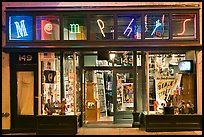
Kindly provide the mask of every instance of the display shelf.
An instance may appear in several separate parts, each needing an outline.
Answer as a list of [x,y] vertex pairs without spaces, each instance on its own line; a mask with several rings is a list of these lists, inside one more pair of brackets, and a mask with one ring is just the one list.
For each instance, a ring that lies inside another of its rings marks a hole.
[[98,94],[98,98],[100,101],[100,117],[107,116],[107,112],[106,99],[105,89],[104,80],[104,73],[102,71],[98,71],[97,73],[96,71],[97,80]]

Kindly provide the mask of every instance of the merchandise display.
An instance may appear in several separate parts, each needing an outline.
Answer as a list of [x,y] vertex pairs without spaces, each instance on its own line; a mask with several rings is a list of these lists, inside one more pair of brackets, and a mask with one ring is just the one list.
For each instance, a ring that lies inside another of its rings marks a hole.
[[41,71],[42,77],[41,75],[42,83],[42,104],[42,110],[43,110],[42,114],[47,114],[44,108],[45,108],[45,104],[47,103],[47,100],[49,100],[53,107],[53,111],[49,114],[59,114],[60,112],[60,103],[59,105],[60,99],[60,71],[58,66],[60,66],[60,61],[59,63],[58,55],[54,56],[56,55],[53,53],[41,53]]
[[[187,79],[185,78],[193,76],[189,73],[192,73],[192,60],[186,60],[185,58],[186,54],[178,54],[180,55],[172,54],[153,54],[149,56],[149,101],[150,111],[154,111],[158,114],[165,114],[169,112],[165,112],[169,106],[169,108],[173,108],[171,113],[176,114],[186,114],[187,109],[185,111],[181,108],[188,108],[186,103],[189,98],[189,96],[192,100],[190,93],[188,93],[189,95],[185,94],[184,92],[184,85],[189,88],[185,89],[186,90],[188,90],[193,87],[191,87],[189,81],[191,78]],[[183,70],[185,66],[189,70]]]
[[100,102],[100,117],[107,116],[107,108],[106,103],[107,105],[106,100],[105,86],[104,81],[104,72],[102,71],[98,71],[96,72],[97,82],[97,86],[98,90],[97,88],[98,94],[98,98]]

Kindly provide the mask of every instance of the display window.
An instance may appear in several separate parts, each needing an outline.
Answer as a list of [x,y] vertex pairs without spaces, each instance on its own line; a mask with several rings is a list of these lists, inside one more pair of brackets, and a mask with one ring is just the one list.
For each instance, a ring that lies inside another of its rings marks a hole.
[[59,114],[60,112],[61,95],[60,82],[60,58],[59,54],[55,53],[48,52],[44,53],[40,53],[41,71],[41,82],[42,106],[42,114],[44,115],[48,114],[49,115]]
[[173,14],[172,16],[173,38],[174,39],[196,39],[196,14]]
[[144,29],[145,35],[145,39],[169,39],[169,19],[168,14],[147,14],[144,16],[145,20],[145,31]]
[[[80,74],[78,68],[78,57],[76,54],[70,53],[63,53],[63,54],[51,52],[45,52],[40,54],[41,78],[41,92],[42,96],[41,105],[41,114],[44,115],[73,115],[77,112],[81,111],[81,98],[80,78]],[[60,63],[62,60],[63,64]],[[60,76],[63,74],[63,77]]]
[[7,39],[12,40],[33,40],[33,17],[31,16],[9,16],[9,22],[8,20],[9,24],[9,38]]
[[64,17],[63,20],[64,36],[64,40],[86,40],[87,38],[87,29],[85,23],[85,16],[79,15],[72,15],[68,17]]
[[[150,54],[149,57],[149,99],[150,112],[152,111],[153,113],[162,114],[169,114],[167,113],[176,114],[194,114],[195,112],[195,108],[196,100],[194,97],[194,93],[196,85],[195,86],[194,67],[196,62],[194,60],[195,55],[195,51],[188,51],[184,53],[176,53]],[[167,109],[172,110],[167,112]]]
[[59,16],[36,16],[36,40],[60,40],[60,25],[59,20],[60,22]]
[[119,41],[121,38],[121,40],[126,39],[130,40],[131,39],[141,39],[141,16],[137,15],[131,15],[127,14],[129,15],[119,15],[118,18],[118,37]]
[[112,15],[92,15],[90,21],[90,40],[113,40],[114,38],[114,16]]

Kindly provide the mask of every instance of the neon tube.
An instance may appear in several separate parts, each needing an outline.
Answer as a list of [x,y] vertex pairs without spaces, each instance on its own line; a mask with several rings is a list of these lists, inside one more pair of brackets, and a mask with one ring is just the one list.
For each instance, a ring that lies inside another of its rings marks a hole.
[[132,27],[131,29],[130,26],[134,20],[134,18],[133,18],[126,29],[123,34],[125,34],[129,28],[130,30],[127,36],[129,36],[132,31]]
[[52,24],[48,23],[44,26],[44,31],[48,34],[52,34],[51,30],[53,29]]
[[185,21],[184,19],[183,26],[183,31],[181,33],[177,33],[177,35],[183,35],[184,34],[186,30],[185,26],[186,22],[192,20],[190,19],[186,19]]
[[[101,32],[104,38],[105,36],[105,35],[103,31],[104,27],[104,24],[102,20],[100,19],[98,19],[97,22]],[[102,26],[101,27],[101,25],[102,25]]]

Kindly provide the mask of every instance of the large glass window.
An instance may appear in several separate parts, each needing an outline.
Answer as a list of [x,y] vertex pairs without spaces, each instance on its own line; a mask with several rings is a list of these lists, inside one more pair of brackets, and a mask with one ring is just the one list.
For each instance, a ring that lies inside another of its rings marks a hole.
[[60,28],[59,17],[57,16],[36,16],[36,40],[60,40]]
[[164,54],[156,53],[154,55],[153,51],[149,56],[149,100],[150,112],[152,112],[162,114],[169,114],[167,113],[176,114],[192,114],[196,113],[195,111],[195,107],[196,101],[194,97],[195,95],[195,88],[196,86],[194,74],[194,68],[195,64],[194,59],[195,55],[195,51],[188,51],[184,53],[178,53],[180,52],[174,53],[162,53]]
[[[81,94],[79,70],[77,72],[78,61],[78,57],[76,53],[64,53],[62,59],[62,54],[58,53],[50,52],[43,52],[45,53],[40,53],[41,79],[41,85],[42,103],[41,114],[46,115],[73,115],[81,111]],[[61,64],[61,59],[63,62],[63,64]],[[63,73],[63,77],[62,79],[61,75]],[[63,69],[63,72],[60,71]]]
[[64,40],[86,40],[87,38],[87,32],[85,22],[85,16],[79,15],[74,15],[76,16],[70,15],[69,17],[66,17],[62,20],[64,20],[63,28],[64,26]]
[[173,35],[173,39],[181,39],[186,38],[195,39],[196,37],[196,14],[173,14],[172,17],[172,23]]
[[169,37],[169,30],[168,26],[169,28],[168,14],[146,14],[145,17],[145,39],[168,39]]
[[31,16],[9,16],[9,33],[8,31],[9,36],[9,40],[33,40],[33,17]]
[[141,39],[141,17],[137,15],[131,15],[127,14],[129,15],[119,15],[118,18],[118,37],[119,41],[121,39]]
[[90,32],[91,32],[90,36],[90,40],[113,40],[114,38],[114,20],[113,15],[93,15],[92,17],[91,15],[90,24]]
[[42,83],[41,87],[42,101],[42,114],[59,114],[61,109],[60,110],[61,96],[61,91],[60,84],[61,86],[60,79],[60,58],[59,54],[50,52],[45,52],[47,53],[40,53],[41,69],[41,79]]

